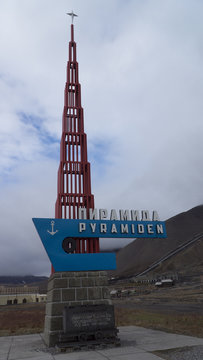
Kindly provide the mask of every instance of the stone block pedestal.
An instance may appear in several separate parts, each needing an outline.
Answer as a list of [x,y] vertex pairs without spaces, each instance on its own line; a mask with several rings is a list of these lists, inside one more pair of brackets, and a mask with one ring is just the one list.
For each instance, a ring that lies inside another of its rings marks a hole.
[[107,273],[104,271],[89,271],[85,272],[55,272],[50,278],[48,284],[48,288],[46,310],[44,333],[44,339],[46,344],[50,347],[55,346],[58,342],[59,333],[63,330],[63,310],[65,306],[86,305],[111,304],[110,295],[108,287]]

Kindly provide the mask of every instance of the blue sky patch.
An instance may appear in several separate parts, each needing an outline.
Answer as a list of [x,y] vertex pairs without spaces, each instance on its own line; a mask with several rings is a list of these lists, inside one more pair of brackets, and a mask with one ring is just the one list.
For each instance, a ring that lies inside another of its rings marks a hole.
[[[37,132],[38,137],[43,146],[43,149],[42,154],[48,156],[48,157],[58,159],[59,149],[60,143],[59,139],[52,135],[51,135],[45,130],[43,125],[46,120],[46,118],[41,117],[30,114],[26,114],[26,113],[21,112],[19,113],[20,121],[25,124],[32,126]],[[58,151],[56,151],[56,147],[58,147]]]

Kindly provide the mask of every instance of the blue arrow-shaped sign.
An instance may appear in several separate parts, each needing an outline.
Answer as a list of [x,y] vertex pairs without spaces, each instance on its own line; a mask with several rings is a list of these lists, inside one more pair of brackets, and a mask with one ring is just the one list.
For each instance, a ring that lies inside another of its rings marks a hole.
[[[71,226],[69,228],[68,223],[69,221],[62,219],[44,219],[34,218],[33,221],[39,235],[49,258],[56,272],[77,271],[85,271],[108,270],[112,270],[116,269],[116,258],[115,253],[99,253],[77,254],[70,254],[64,251],[63,246],[63,242],[65,238],[70,237],[75,237],[74,233],[71,230]],[[67,226],[69,230],[68,232]]]
[[165,223],[160,221],[128,221],[92,220],[79,220],[40,218],[34,218],[33,221],[43,244],[53,266],[56,271],[77,271],[100,270],[111,270],[116,269],[116,257],[114,253],[99,253],[77,254],[67,253],[66,244],[64,248],[64,242],[67,238],[70,239],[67,244],[72,246],[74,242],[74,238],[116,238],[135,238],[139,237],[152,238],[165,238],[166,234]]

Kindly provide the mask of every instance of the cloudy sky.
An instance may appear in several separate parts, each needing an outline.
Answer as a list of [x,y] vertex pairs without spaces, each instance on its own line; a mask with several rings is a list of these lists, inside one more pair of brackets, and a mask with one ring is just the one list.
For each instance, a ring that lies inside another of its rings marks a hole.
[[23,274],[48,275],[50,271],[49,261],[32,223],[32,217],[54,217],[54,206],[56,198],[56,177],[59,161],[59,151],[68,47],[71,19],[65,14],[73,9],[79,16],[75,21],[75,36],[82,89],[82,103],[85,115],[85,130],[88,135],[88,156],[91,163],[92,187],[97,208],[150,209],[156,209],[163,220],[202,203],[203,149],[202,97],[203,93],[203,24],[202,20],[203,4],[202,0],[59,0],[0,0],[0,141],[1,145],[0,168],[0,196],[1,200],[0,215],[1,236],[0,247],[0,275]]

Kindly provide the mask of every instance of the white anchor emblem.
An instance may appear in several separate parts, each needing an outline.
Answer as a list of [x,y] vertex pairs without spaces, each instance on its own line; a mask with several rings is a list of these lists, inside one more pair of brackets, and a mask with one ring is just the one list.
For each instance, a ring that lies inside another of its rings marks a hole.
[[54,231],[54,227],[55,221],[52,220],[51,223],[51,231],[47,230],[48,233],[53,236],[54,235],[58,232],[58,230]]

